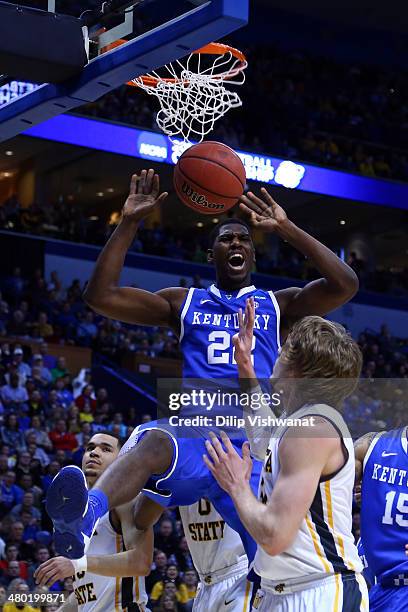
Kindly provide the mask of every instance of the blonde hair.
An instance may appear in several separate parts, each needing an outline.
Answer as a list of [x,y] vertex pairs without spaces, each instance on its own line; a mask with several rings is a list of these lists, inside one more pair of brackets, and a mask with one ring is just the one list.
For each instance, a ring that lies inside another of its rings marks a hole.
[[296,323],[291,330],[283,347],[280,359],[294,373],[295,377],[303,380],[300,385],[303,403],[327,403],[334,406],[338,405],[343,399],[352,393],[357,385],[362,366],[362,354],[357,344],[343,326],[337,323],[326,320],[318,316],[307,316]]

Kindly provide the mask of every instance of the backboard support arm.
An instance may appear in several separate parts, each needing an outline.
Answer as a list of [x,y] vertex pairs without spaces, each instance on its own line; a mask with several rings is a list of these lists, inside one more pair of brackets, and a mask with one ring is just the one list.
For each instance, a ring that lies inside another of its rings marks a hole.
[[212,0],[194,8],[186,13],[129,41],[123,45],[91,60],[79,77],[58,85],[52,84],[44,84],[34,91],[14,100],[0,109],[0,142],[10,139],[32,126],[45,121],[55,116],[96,100],[130,80],[147,72],[186,55],[210,42],[215,41],[246,24],[248,20],[248,0]]

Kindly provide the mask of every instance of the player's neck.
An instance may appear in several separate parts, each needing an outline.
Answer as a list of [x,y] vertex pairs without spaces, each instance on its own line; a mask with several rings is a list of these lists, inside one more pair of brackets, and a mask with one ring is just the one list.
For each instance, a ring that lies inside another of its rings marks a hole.
[[222,279],[217,277],[216,283],[216,287],[222,291],[235,292],[240,290],[251,285],[251,277],[249,276],[243,281],[239,282],[235,282],[231,279]]

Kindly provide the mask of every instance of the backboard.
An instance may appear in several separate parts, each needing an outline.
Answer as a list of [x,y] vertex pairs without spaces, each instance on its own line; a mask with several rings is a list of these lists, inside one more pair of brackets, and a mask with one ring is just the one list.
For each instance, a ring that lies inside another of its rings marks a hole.
[[[134,78],[186,55],[212,41],[216,41],[246,24],[248,20],[248,0],[172,0],[172,18],[161,22],[159,16],[167,15],[160,0],[134,0],[134,2],[114,2],[126,6],[122,15],[118,11],[117,22],[112,28],[95,25],[84,28],[84,39],[89,48],[89,61],[78,78],[59,84],[44,84],[20,97],[16,97],[0,109],[0,142],[13,137],[31,127],[55,116],[96,100]],[[135,33],[133,11],[145,6],[156,19],[152,19],[153,28],[146,30],[142,27],[142,33]],[[126,43],[101,55],[95,53],[95,44],[99,48],[123,36],[129,39]],[[48,10],[55,10],[55,0],[48,0]],[[82,2],[70,3],[77,5]]]

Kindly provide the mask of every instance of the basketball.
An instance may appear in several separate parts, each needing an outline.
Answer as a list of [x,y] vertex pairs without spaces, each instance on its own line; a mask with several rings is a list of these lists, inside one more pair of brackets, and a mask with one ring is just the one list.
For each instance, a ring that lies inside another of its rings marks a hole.
[[174,171],[174,186],[178,196],[185,205],[202,214],[212,215],[224,213],[234,206],[244,191],[246,180],[245,168],[239,156],[228,146],[219,142],[207,141],[194,145],[185,151],[178,161]]

